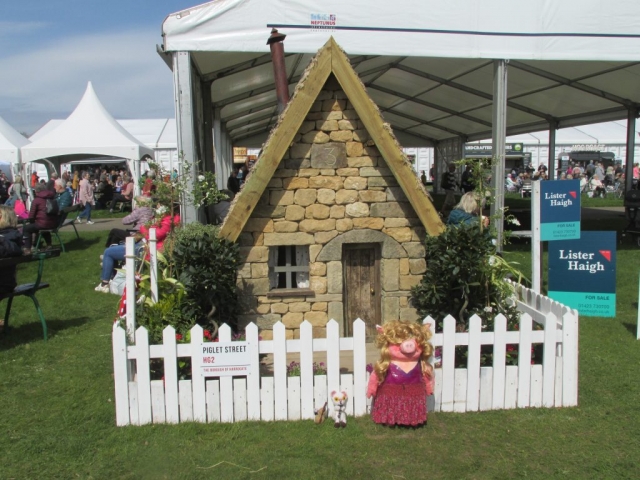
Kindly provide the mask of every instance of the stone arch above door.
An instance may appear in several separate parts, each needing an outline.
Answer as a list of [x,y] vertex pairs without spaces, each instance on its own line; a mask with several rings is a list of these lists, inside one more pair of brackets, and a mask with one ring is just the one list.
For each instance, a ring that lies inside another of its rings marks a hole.
[[388,235],[380,231],[369,229],[360,229],[346,232],[333,239],[325,245],[318,255],[316,261],[323,262],[338,261],[342,261],[343,244],[355,244],[379,243],[382,245],[381,252],[382,259],[394,259],[405,258],[408,256],[406,251],[401,244]]

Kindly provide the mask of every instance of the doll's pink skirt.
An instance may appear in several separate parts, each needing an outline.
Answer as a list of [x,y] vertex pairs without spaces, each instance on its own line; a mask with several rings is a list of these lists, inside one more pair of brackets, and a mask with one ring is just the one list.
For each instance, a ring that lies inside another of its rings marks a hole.
[[383,384],[379,386],[375,397],[371,413],[373,421],[380,424],[416,426],[425,423],[427,419],[426,396],[425,387],[423,383],[404,385]]

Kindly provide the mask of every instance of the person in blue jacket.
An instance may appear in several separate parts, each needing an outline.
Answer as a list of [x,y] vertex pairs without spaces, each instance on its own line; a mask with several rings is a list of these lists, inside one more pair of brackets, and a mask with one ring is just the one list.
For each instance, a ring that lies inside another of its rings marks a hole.
[[484,227],[488,227],[489,223],[489,218],[481,215],[484,199],[478,202],[478,194],[475,192],[466,192],[461,198],[459,203],[454,208],[449,215],[447,222],[448,225],[472,224],[481,221],[483,222]]

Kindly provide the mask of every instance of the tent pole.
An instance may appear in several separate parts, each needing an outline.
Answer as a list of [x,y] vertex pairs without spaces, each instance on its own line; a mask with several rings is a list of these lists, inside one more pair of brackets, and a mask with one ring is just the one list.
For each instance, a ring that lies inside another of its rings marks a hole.
[[556,140],[557,122],[549,122],[549,140],[548,163],[548,170],[549,180],[556,180],[556,174],[555,161],[556,157],[555,153],[556,145]]
[[225,189],[227,178],[224,166],[225,162],[222,136],[222,127],[220,109],[219,107],[214,109],[213,116],[213,134],[214,156],[216,179],[216,183],[219,190]]
[[[192,166],[186,179],[186,186],[188,191],[193,191],[194,181],[197,174],[195,139],[193,111],[192,69],[190,52],[180,51],[173,54],[174,69],[174,94],[176,105],[177,139],[179,156],[184,166],[189,162]],[[183,223],[192,223],[198,220],[196,207],[183,199],[181,215]]]
[[213,146],[213,112],[211,95],[212,81],[208,82],[202,82],[203,102],[203,116],[204,130],[203,134],[204,138],[203,147],[204,151],[203,153],[204,157],[203,168],[204,171],[211,171],[217,175],[220,172],[215,168]]
[[635,160],[635,138],[636,118],[638,115],[638,111],[637,107],[631,107],[628,109],[627,128],[626,151],[625,189],[626,190],[631,190],[633,183],[633,168]]
[[492,149],[493,155],[492,164],[492,184],[494,197],[494,201],[491,205],[490,213],[494,220],[494,224],[497,235],[497,251],[502,252],[503,234],[504,189],[505,179],[505,154],[506,132],[507,94],[507,66],[508,60],[494,60],[492,132]]

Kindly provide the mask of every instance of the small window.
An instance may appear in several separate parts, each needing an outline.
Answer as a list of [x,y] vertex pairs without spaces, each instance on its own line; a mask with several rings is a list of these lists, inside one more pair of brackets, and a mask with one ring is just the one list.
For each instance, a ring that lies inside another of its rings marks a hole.
[[276,247],[271,247],[269,253],[269,270],[270,286],[271,290],[278,289],[309,289],[309,253],[308,246],[278,246]]

